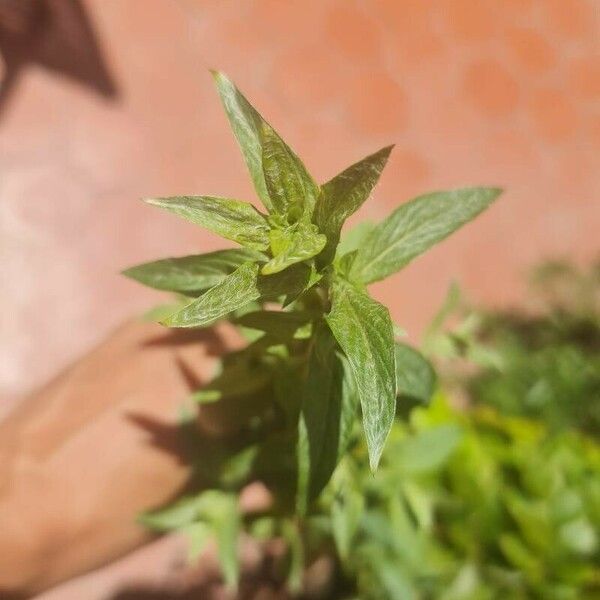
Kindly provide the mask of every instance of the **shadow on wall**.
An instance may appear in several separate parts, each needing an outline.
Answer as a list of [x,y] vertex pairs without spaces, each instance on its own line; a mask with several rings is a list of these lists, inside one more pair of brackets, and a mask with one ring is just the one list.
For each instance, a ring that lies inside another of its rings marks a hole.
[[0,117],[23,71],[33,64],[68,77],[89,87],[106,98],[113,99],[118,96],[118,89],[104,62],[91,22],[79,0],[0,0]]

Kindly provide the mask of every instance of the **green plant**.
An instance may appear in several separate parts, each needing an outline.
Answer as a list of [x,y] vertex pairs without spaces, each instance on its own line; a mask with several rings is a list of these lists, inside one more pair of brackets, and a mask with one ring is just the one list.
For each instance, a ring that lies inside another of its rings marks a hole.
[[[600,269],[597,263],[584,271],[564,261],[550,261],[535,268],[530,279],[529,310],[503,311],[469,307],[454,288],[450,293],[444,308],[432,325],[426,343],[427,351],[444,360],[447,369],[468,394],[473,403],[495,405],[502,413],[542,419],[549,427],[556,430],[573,427],[596,435],[600,435]],[[456,367],[456,360],[462,358],[478,365],[478,369],[461,374]],[[448,332],[442,330],[442,324],[449,316],[458,317],[459,323]]]
[[184,196],[147,201],[240,244],[241,248],[157,261],[128,269],[124,274],[152,287],[177,293],[183,302],[168,312],[161,322],[170,327],[205,327],[225,318],[250,336],[248,347],[223,358],[221,373],[193,397],[200,403],[224,402],[253,408],[244,428],[218,449],[203,441],[203,486],[212,490],[186,499],[165,512],[146,517],[146,523],[158,528],[184,528],[199,547],[208,534],[218,537],[225,577],[233,585],[237,576],[234,540],[240,521],[235,515],[235,494],[248,480],[261,479],[272,489],[278,513],[286,516],[280,530],[290,541],[290,547],[301,554],[304,520],[348,448],[359,407],[370,469],[375,472],[395,418],[397,395],[425,399],[434,380],[429,365],[415,350],[396,342],[388,309],[369,296],[366,286],[389,276],[484,210],[501,192],[495,188],[473,188],[427,194],[403,205],[377,225],[365,225],[340,241],[343,223],[365,202],[377,182],[392,150],[390,145],[356,163],[323,185],[318,185],[297,156],[222,73],[213,73],[223,105],[267,214],[240,200],[203,196]]
[[600,445],[576,431],[553,433],[541,422],[503,415],[488,406],[460,411],[451,408],[445,396],[439,393],[429,407],[415,408],[408,422],[396,419],[376,479],[369,475],[363,442],[357,437],[307,522],[308,561],[323,555],[334,556],[338,569],[327,598],[464,600],[487,599],[591,600],[600,594]]

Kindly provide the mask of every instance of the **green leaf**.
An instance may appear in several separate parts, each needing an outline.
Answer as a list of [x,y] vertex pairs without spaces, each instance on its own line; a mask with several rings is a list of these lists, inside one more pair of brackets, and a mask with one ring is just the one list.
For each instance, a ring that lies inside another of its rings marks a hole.
[[332,308],[326,319],[337,341],[346,355],[358,389],[362,410],[364,427],[372,470],[376,470],[386,440],[394,420],[396,395],[394,339],[392,322],[387,308],[374,300],[368,295],[342,280],[336,280],[333,289]]
[[204,327],[258,299],[275,300],[284,295],[291,295],[295,297],[305,289],[311,278],[311,269],[305,265],[295,265],[276,275],[264,276],[259,275],[259,265],[255,263],[246,263],[229,275],[219,283],[175,313],[165,319],[162,324],[171,327]]
[[264,389],[270,380],[270,371],[264,366],[252,364],[247,361],[235,361],[230,364],[223,365],[222,371],[207,385],[192,394],[192,400],[202,404],[216,402],[225,399],[237,397],[243,397],[255,394]]
[[502,191],[497,188],[468,188],[451,191],[431,193],[417,198],[401,206],[375,228],[367,238],[361,248],[353,264],[351,274],[354,279],[366,284],[383,279],[402,268],[417,256],[475,217],[491,204]]
[[157,206],[176,214],[191,222],[214,232],[223,237],[255,250],[266,250],[269,246],[269,232],[270,228],[264,216],[251,204],[237,200],[210,196],[175,196],[177,197],[145,199],[147,203]]
[[352,552],[354,538],[359,528],[361,518],[365,508],[365,501],[362,493],[358,493],[352,489],[344,489],[343,493],[335,497],[331,507],[331,522],[332,532],[338,553],[343,561],[348,560]]
[[200,255],[194,255],[175,258],[169,258],[141,264],[123,271],[124,275],[154,289],[178,292],[195,292],[207,289],[216,285],[240,266],[247,262],[259,260],[264,257],[260,253],[245,249],[234,249],[222,250]]
[[327,236],[328,242],[322,258],[325,263],[332,262],[340,236],[341,228],[346,219],[358,210],[362,204],[366,201],[377,182],[386,164],[393,146],[388,146],[352,165],[322,186],[321,195],[317,203],[314,220],[320,231]]
[[199,496],[188,496],[165,508],[145,513],[139,516],[138,521],[147,527],[156,531],[169,531],[181,528],[193,522],[197,519],[201,509],[202,501]]
[[289,223],[295,222],[303,216],[310,221],[319,192],[319,188],[297,156],[267,123],[263,122],[260,129],[260,136],[262,147],[262,163],[266,185],[272,202],[274,211],[286,218]]
[[449,424],[439,426],[419,432],[414,436],[406,439],[400,447],[399,451],[395,457],[404,472],[409,473],[418,473],[431,471],[437,469],[446,462],[461,440],[462,430],[456,425]]
[[301,406],[297,449],[298,469],[297,510],[299,514],[305,514],[308,505],[320,492],[327,483],[346,449],[351,434],[358,401],[358,396],[355,384],[346,359],[337,352],[335,341],[329,329],[322,326],[316,334],[309,361],[308,374],[303,391]]
[[237,554],[237,542],[241,527],[241,521],[238,510],[237,503],[235,496],[228,494],[221,494],[221,498],[219,508],[213,516],[212,522],[215,532],[217,543],[219,563],[223,572],[223,576],[228,589],[235,590],[237,587],[239,576],[239,562]]
[[259,265],[255,263],[246,263],[198,298],[164,320],[162,324],[172,327],[199,327],[208,325],[251,302],[260,298],[261,294],[257,281],[258,277]]
[[422,403],[428,403],[434,391],[436,378],[435,373],[430,363],[424,358],[422,354],[410,346],[396,342],[395,348],[396,362],[396,378],[397,396],[417,400]]
[[191,562],[198,559],[212,536],[211,528],[205,522],[197,522],[184,526],[181,531],[187,536],[189,545],[188,552],[188,560]]
[[212,71],[213,77],[234,134],[239,144],[259,198],[270,211],[273,207],[267,188],[262,167],[262,147],[260,135],[260,128],[264,120],[235,86],[223,73]]
[[326,237],[320,233],[314,224],[300,222],[286,230],[271,230],[271,245],[274,256],[270,261],[263,265],[261,272],[266,275],[280,272],[293,264],[307,260],[320,253],[327,241]]
[[377,225],[371,221],[361,221],[352,228],[344,232],[341,237],[337,247],[336,256],[340,258],[347,254],[359,249],[367,237],[375,227]]
[[305,551],[301,532],[297,523],[291,520],[285,520],[282,525],[281,532],[288,545],[290,562],[286,585],[295,597],[302,591],[302,582],[305,570]]
[[285,341],[295,338],[298,339],[299,331],[307,325],[311,320],[311,315],[305,312],[295,311],[289,312],[264,310],[247,313],[236,319],[236,324],[249,328],[257,329],[265,332],[277,339]]

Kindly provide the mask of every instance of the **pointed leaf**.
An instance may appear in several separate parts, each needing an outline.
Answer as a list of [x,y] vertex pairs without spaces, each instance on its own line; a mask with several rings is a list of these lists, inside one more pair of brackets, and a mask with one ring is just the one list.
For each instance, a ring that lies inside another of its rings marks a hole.
[[247,262],[260,260],[264,256],[257,252],[241,248],[237,249],[222,250],[204,254],[164,259],[138,265],[123,271],[124,275],[152,288],[169,291],[180,292],[195,292],[210,288],[219,283],[241,265]]
[[275,300],[284,295],[296,295],[302,292],[310,280],[311,274],[311,269],[305,265],[295,265],[276,275],[264,276],[259,275],[259,265],[255,263],[246,263],[225,278],[217,285],[213,287],[177,312],[171,315],[162,322],[165,326],[174,327],[200,327],[208,325],[258,299]]
[[219,563],[223,572],[223,576],[226,584],[229,589],[234,590],[237,588],[239,577],[239,561],[237,551],[237,543],[241,528],[241,521],[235,496],[228,494],[222,494],[219,510],[214,516],[212,522],[217,542]]
[[212,73],[221,99],[235,136],[239,144],[259,198],[269,210],[273,208],[266,185],[262,165],[262,146],[260,138],[260,128],[264,120],[235,86],[223,73],[213,71]]
[[263,122],[261,126],[260,133],[262,148],[262,162],[265,180],[266,184],[275,212],[287,218],[290,223],[297,221],[302,216],[310,220],[320,190],[301,161],[287,145],[267,123]]
[[393,327],[388,310],[365,293],[342,280],[337,280],[334,286],[331,312],[325,317],[337,341],[346,355],[357,386],[362,408],[364,427],[372,470],[376,469],[388,434],[391,428],[395,413],[396,384],[395,379],[395,359]]
[[212,535],[211,529],[205,522],[197,522],[184,526],[181,530],[188,539],[188,560],[192,562],[198,559],[204,550]]
[[[271,244],[275,256],[263,266],[261,272],[266,275],[280,272],[293,264],[307,260],[320,253],[327,241],[325,236],[319,233],[316,227],[309,223],[299,223],[287,231],[278,230],[274,230],[270,233],[272,237]],[[279,253],[275,254],[276,249]]]
[[367,199],[375,186],[386,164],[393,146],[388,146],[349,167],[331,180],[322,186],[321,193],[315,211],[315,221],[320,231],[327,236],[328,243],[322,258],[323,261],[329,262],[333,259],[339,239],[342,226],[346,219],[358,210]]
[[308,375],[303,390],[300,417],[297,449],[298,471],[297,509],[300,514],[304,514],[310,502],[316,498],[328,481],[347,447],[356,413],[358,394],[346,359],[337,352],[335,341],[329,329],[322,326],[316,334],[309,362]]
[[243,265],[212,288],[179,311],[164,320],[162,324],[172,327],[198,327],[208,325],[234,311],[259,298],[261,294],[257,282],[259,266],[255,263],[248,263]]
[[138,521],[145,526],[156,531],[169,531],[181,528],[195,521],[198,517],[201,507],[201,501],[198,496],[187,496],[179,500],[175,503],[164,508],[144,513],[139,516]]
[[146,203],[163,208],[180,216],[191,222],[210,230],[225,238],[239,243],[249,248],[257,250],[266,250],[269,246],[269,226],[264,216],[251,204],[237,200],[210,196],[175,196],[177,197],[147,199]]
[[467,188],[452,191],[431,193],[417,198],[401,206],[375,228],[365,241],[354,261],[351,273],[354,279],[366,284],[383,279],[400,269],[429,248],[475,217],[491,204],[502,191],[496,188]]
[[402,470],[407,473],[415,473],[428,472],[436,469],[446,462],[462,438],[462,430],[454,424],[445,424],[421,431],[405,440],[400,446],[395,459]]
[[403,397],[424,403],[428,403],[434,391],[436,378],[433,368],[427,359],[419,352],[413,348],[404,344],[396,343],[395,347],[396,363],[396,378],[397,396]]

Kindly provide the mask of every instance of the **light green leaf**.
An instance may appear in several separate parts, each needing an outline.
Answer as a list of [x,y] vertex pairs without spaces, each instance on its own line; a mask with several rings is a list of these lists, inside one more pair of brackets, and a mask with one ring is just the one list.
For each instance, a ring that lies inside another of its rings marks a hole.
[[305,312],[296,311],[290,312],[264,310],[247,313],[236,319],[236,324],[249,328],[257,329],[265,332],[277,339],[285,341],[296,338],[299,339],[300,332],[311,320],[311,315]]
[[229,275],[218,284],[161,322],[168,327],[200,327],[208,325],[258,299],[274,300],[284,295],[296,295],[302,292],[310,281],[311,269],[305,265],[295,265],[276,275],[264,276],[259,275],[259,265],[255,263],[246,263]]
[[325,264],[333,259],[339,239],[342,226],[346,219],[358,210],[362,204],[366,201],[377,182],[385,166],[393,146],[388,146],[352,165],[322,186],[321,193],[315,211],[315,221],[320,231],[326,235],[328,243],[322,257]]
[[266,275],[277,273],[296,263],[309,259],[320,253],[327,241],[325,236],[319,233],[315,225],[308,223],[300,222],[286,230],[272,230],[271,235],[271,245],[274,256],[270,261],[263,265],[261,272]]
[[297,523],[291,520],[285,520],[282,525],[282,534],[288,545],[290,561],[287,582],[287,586],[292,594],[296,596],[302,591],[302,582],[305,569],[305,551],[301,532]]
[[468,188],[451,191],[431,193],[417,198],[401,206],[377,226],[366,239],[354,261],[351,272],[352,278],[366,284],[383,279],[402,268],[414,258],[475,217],[491,204],[502,191],[497,188]]
[[397,395],[412,399],[424,403],[428,403],[434,391],[436,378],[435,373],[430,363],[424,358],[422,354],[413,348],[404,344],[396,343],[395,347],[396,363],[396,379]]
[[347,488],[343,490],[343,494],[335,497],[331,507],[331,520],[332,532],[337,550],[342,560],[346,560],[351,556],[353,540],[359,528],[361,518],[363,514],[365,506],[364,495],[355,491]]
[[146,199],[146,202],[174,213],[193,223],[212,231],[223,237],[255,250],[266,250],[269,246],[269,226],[264,216],[251,204],[237,200],[210,196],[177,196],[175,197]]
[[234,590],[237,588],[239,576],[239,561],[237,553],[237,543],[241,527],[241,521],[235,496],[227,494],[222,494],[219,509],[213,517],[213,525],[215,532],[217,543],[219,563],[223,572],[223,576],[226,584],[229,589]]
[[400,447],[396,459],[404,472],[409,473],[418,473],[431,471],[440,467],[450,456],[457,446],[462,436],[462,430],[457,425],[447,424],[422,431],[411,437],[406,439]]
[[200,327],[210,324],[219,319],[251,302],[260,298],[261,294],[258,284],[258,277],[259,265],[255,263],[246,263],[229,275],[225,279],[189,304],[163,321],[164,325],[171,327]]
[[266,185],[272,202],[274,211],[285,217],[289,223],[295,222],[303,216],[310,221],[319,192],[319,188],[297,156],[267,123],[263,122],[260,129],[260,136],[262,147],[262,163]]
[[260,138],[260,128],[264,120],[235,86],[223,73],[213,71],[212,74],[234,134],[239,144],[259,198],[270,211],[273,207],[264,178],[262,164],[262,146]]
[[189,546],[188,549],[188,560],[191,562],[198,559],[212,536],[211,528],[205,522],[195,522],[183,527],[182,531],[188,539]]
[[351,434],[358,401],[358,394],[346,359],[337,352],[335,341],[329,329],[322,326],[317,332],[309,361],[308,374],[303,390],[299,423],[297,451],[298,469],[297,510],[299,514],[305,514],[308,505],[320,492],[329,480],[342,455],[345,451]]
[[165,508],[154,511],[143,513],[137,520],[147,527],[156,531],[168,531],[181,528],[195,521],[200,513],[202,504],[202,500],[197,496],[188,496]]
[[395,360],[393,328],[388,310],[369,296],[346,282],[338,279],[334,285],[331,312],[325,317],[337,341],[346,355],[358,389],[362,410],[364,427],[372,470],[376,469],[394,418],[396,397]]
[[260,260],[265,257],[258,252],[240,248],[236,249],[221,250],[205,254],[163,259],[138,265],[123,271],[124,275],[152,288],[169,291],[180,292],[195,292],[207,289],[216,285],[240,266],[247,262]]

